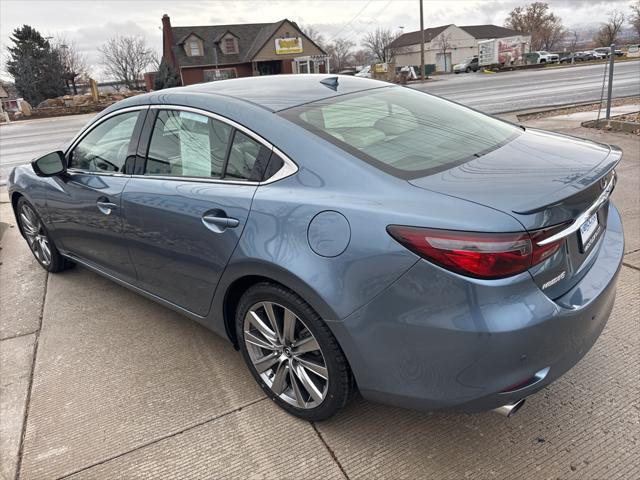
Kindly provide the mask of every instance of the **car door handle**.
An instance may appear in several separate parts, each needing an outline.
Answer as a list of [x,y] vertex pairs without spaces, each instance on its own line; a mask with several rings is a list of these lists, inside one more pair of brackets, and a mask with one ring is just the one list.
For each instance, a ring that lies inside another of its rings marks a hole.
[[234,218],[220,216],[214,215],[204,215],[202,218],[204,224],[209,228],[213,227],[214,231],[220,232],[227,228],[233,228],[237,227],[240,223],[238,219]]
[[108,215],[119,206],[115,205],[117,204],[107,201],[100,201],[100,200],[96,202],[98,208],[103,214]]

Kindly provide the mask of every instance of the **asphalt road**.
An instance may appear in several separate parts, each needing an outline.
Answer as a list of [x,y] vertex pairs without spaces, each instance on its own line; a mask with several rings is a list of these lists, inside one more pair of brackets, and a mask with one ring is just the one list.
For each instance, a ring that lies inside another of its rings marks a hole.
[[[415,88],[436,94],[491,114],[550,106],[599,100],[601,96],[604,64],[560,68],[551,68],[490,74],[475,73],[439,76],[432,82],[412,85]],[[614,70],[613,97],[640,95],[640,61],[615,63]]]
[[0,125],[0,185],[5,185],[9,172],[13,167],[30,161],[38,156],[63,147],[66,143],[74,137],[78,132],[95,114],[88,114],[53,118],[21,121],[14,122],[8,125],[4,124]]
[[[440,95],[489,113],[495,113],[600,99],[604,64],[572,67],[489,74],[476,73],[440,76],[436,80],[413,87]],[[70,140],[93,115],[80,115],[38,120],[23,121],[0,126],[0,185],[4,184],[11,168],[60,147]],[[640,95],[640,61],[616,63],[614,71],[614,97]]]

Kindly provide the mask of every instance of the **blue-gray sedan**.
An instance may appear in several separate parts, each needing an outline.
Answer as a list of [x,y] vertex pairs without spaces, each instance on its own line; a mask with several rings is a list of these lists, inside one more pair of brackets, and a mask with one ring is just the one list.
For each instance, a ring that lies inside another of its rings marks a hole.
[[525,398],[568,371],[594,344],[611,313],[623,250],[623,232],[619,213],[609,199],[617,179],[614,170],[622,155],[618,148],[510,124],[429,94],[372,80],[322,75],[279,76],[214,82],[156,92],[119,101],[92,120],[67,147],[12,171],[8,191],[21,230],[40,265],[54,273],[78,263],[196,320],[236,344],[259,386],[282,408],[304,419],[326,419],[342,408],[357,389],[368,399],[412,408],[517,411]]

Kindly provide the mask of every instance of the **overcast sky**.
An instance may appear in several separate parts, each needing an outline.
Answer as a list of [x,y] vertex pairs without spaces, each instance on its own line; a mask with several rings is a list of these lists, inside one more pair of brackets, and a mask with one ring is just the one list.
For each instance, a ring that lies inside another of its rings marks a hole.
[[[0,46],[4,57],[11,33],[15,28],[27,23],[46,35],[62,34],[77,45],[78,49],[85,53],[90,63],[98,64],[101,58],[96,48],[115,34],[143,35],[154,49],[161,52],[161,18],[164,13],[170,15],[173,26],[268,22],[287,18],[303,25],[312,25],[329,40],[334,36],[347,37],[357,43],[364,33],[379,25],[396,29],[403,26],[405,32],[419,29],[419,0],[333,0],[315,1],[293,0],[227,0],[223,1],[163,0],[113,0],[107,1],[85,0],[0,0]],[[424,0],[425,27],[454,23],[458,25],[489,24],[502,25],[509,11],[516,6],[526,4],[530,0]],[[630,0],[548,0],[552,11],[561,17],[567,27],[595,24],[605,20],[608,12],[616,8],[628,14]]]

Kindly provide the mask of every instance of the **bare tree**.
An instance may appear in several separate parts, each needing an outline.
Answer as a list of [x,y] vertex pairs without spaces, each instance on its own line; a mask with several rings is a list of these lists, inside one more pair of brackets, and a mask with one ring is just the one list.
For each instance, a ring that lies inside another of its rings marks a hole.
[[562,23],[561,19],[551,12],[547,3],[541,2],[533,2],[525,7],[519,6],[511,11],[505,21],[505,26],[521,32],[531,34],[531,50],[553,50],[558,43],[563,40],[566,35],[566,31]]
[[355,52],[353,56],[353,60],[355,64],[356,65],[361,66],[369,64],[370,62],[371,55],[369,51],[364,49],[360,49]]
[[139,88],[143,73],[146,68],[153,64],[156,57],[155,53],[147,46],[143,37],[129,36],[117,36],[109,39],[99,50],[102,53],[106,74],[112,78],[125,84],[128,89],[132,89]]
[[442,32],[437,38],[436,42],[437,51],[443,55],[444,61],[444,71],[448,72],[451,65],[447,64],[447,53],[451,50],[452,46],[451,41],[451,37],[450,33]]
[[568,33],[569,37],[569,50],[571,53],[575,53],[577,48],[578,40],[579,39],[578,32],[574,30]]
[[601,46],[608,46],[615,43],[620,32],[625,22],[625,16],[622,12],[615,10],[611,12],[610,11],[608,20],[603,24],[598,32],[594,37],[594,41]]
[[64,79],[68,89],[72,89],[74,94],[78,94],[76,83],[77,79],[89,76],[89,69],[86,56],[79,51],[75,41],[69,41],[62,33],[54,36],[52,48],[58,52],[64,67]]
[[629,5],[632,12],[629,18],[629,22],[635,31],[636,35],[640,40],[640,0],[637,0]]
[[338,72],[348,66],[353,61],[353,49],[355,45],[352,41],[346,39],[338,38],[326,46],[325,49],[330,58],[330,66],[333,71]]
[[391,29],[379,27],[375,31],[366,33],[361,44],[380,62],[383,63],[392,63],[397,55],[403,50],[402,47],[398,47],[393,45],[394,40],[398,39],[399,33],[393,33]]
[[311,25],[301,25],[300,28],[303,33],[317,45],[321,47],[321,48],[325,48],[325,38],[316,28]]

